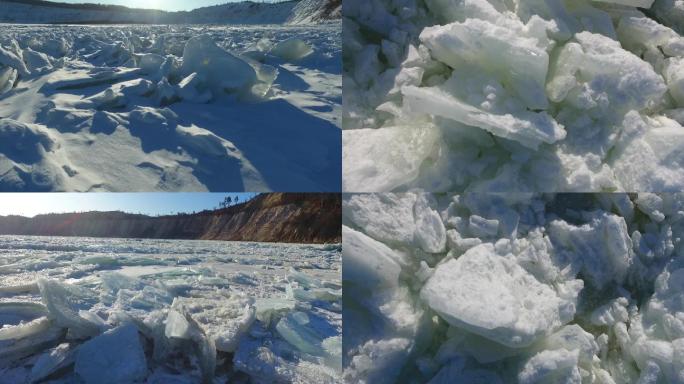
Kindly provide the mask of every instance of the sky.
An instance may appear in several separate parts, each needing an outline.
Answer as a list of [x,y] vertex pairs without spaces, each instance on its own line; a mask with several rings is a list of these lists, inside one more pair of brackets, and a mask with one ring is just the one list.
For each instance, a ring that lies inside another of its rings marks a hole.
[[[220,4],[224,4],[230,2],[243,1],[241,0],[52,0],[55,1],[70,3],[94,3],[116,5],[121,5],[134,8],[159,9],[169,11],[190,10],[202,7]],[[268,0],[265,2],[272,2],[272,0]],[[262,1],[260,0],[252,0],[255,1]]]
[[17,215],[32,217],[38,214],[92,211],[122,211],[132,213],[142,213],[151,215],[198,211],[215,208],[227,196],[238,196],[241,202],[254,197],[256,193],[0,193],[0,216]]

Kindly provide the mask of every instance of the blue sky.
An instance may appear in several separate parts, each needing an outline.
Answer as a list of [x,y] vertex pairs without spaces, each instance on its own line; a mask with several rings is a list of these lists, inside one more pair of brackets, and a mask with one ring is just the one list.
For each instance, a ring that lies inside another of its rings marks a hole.
[[[70,3],[97,3],[104,4],[121,5],[129,7],[137,8],[160,9],[169,11],[190,10],[211,5],[224,4],[230,2],[242,1],[240,0],[88,0],[57,0],[55,1]],[[272,0],[267,0],[267,2],[272,2]]]
[[239,196],[241,202],[254,197],[256,193],[1,193],[0,198],[0,216],[13,215],[32,216],[45,213],[57,213],[81,211],[108,211],[117,210],[135,213],[144,213],[150,215],[197,211],[214,208],[227,196]]

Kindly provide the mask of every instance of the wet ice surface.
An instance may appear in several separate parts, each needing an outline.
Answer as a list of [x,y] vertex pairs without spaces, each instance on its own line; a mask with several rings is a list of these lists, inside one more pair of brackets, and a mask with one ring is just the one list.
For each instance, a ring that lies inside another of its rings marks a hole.
[[619,384],[634,383],[684,383],[684,251],[681,240],[684,233],[684,194],[593,194],[589,195],[467,194],[453,196],[406,193],[398,194],[347,195],[343,201],[344,381],[351,383],[585,383]]
[[341,251],[339,245],[310,245],[204,241],[152,240],[0,236],[0,383],[31,382],[50,379],[57,383],[75,382],[96,383],[108,382],[185,383],[213,382],[259,383],[263,382],[330,383],[338,381],[341,368]]
[[684,143],[684,2],[669,0],[544,0],[434,0],[378,1],[348,0],[344,9],[344,48],[343,189],[350,192],[406,191],[415,188],[433,191],[500,192],[576,191],[580,192],[625,191],[679,192],[684,186],[684,173],[681,166]]
[[338,23],[309,26],[80,26],[0,25],[0,190],[66,190],[73,191],[282,190],[332,191],[340,189],[341,145],[341,31]]

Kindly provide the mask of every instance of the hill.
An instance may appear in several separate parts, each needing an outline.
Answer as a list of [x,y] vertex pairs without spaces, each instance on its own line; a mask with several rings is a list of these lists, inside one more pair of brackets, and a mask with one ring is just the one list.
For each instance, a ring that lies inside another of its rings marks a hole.
[[270,193],[260,195],[245,203],[222,209],[205,211],[197,213],[161,216],[157,217],[119,212],[92,212],[39,215],[32,218],[17,216],[0,216],[0,234],[7,235],[68,236],[134,238],[187,239],[274,242],[305,243],[332,243],[341,242],[341,197],[336,194],[312,194]]

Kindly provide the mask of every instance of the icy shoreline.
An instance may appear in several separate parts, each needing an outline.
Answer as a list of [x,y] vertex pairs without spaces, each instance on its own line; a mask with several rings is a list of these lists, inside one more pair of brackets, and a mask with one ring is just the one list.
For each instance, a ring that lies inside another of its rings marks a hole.
[[309,245],[231,242],[0,236],[0,383],[34,382],[48,378],[54,383],[81,382],[87,383],[118,382],[172,383],[225,382],[338,382],[341,366],[341,318],[340,245]]

